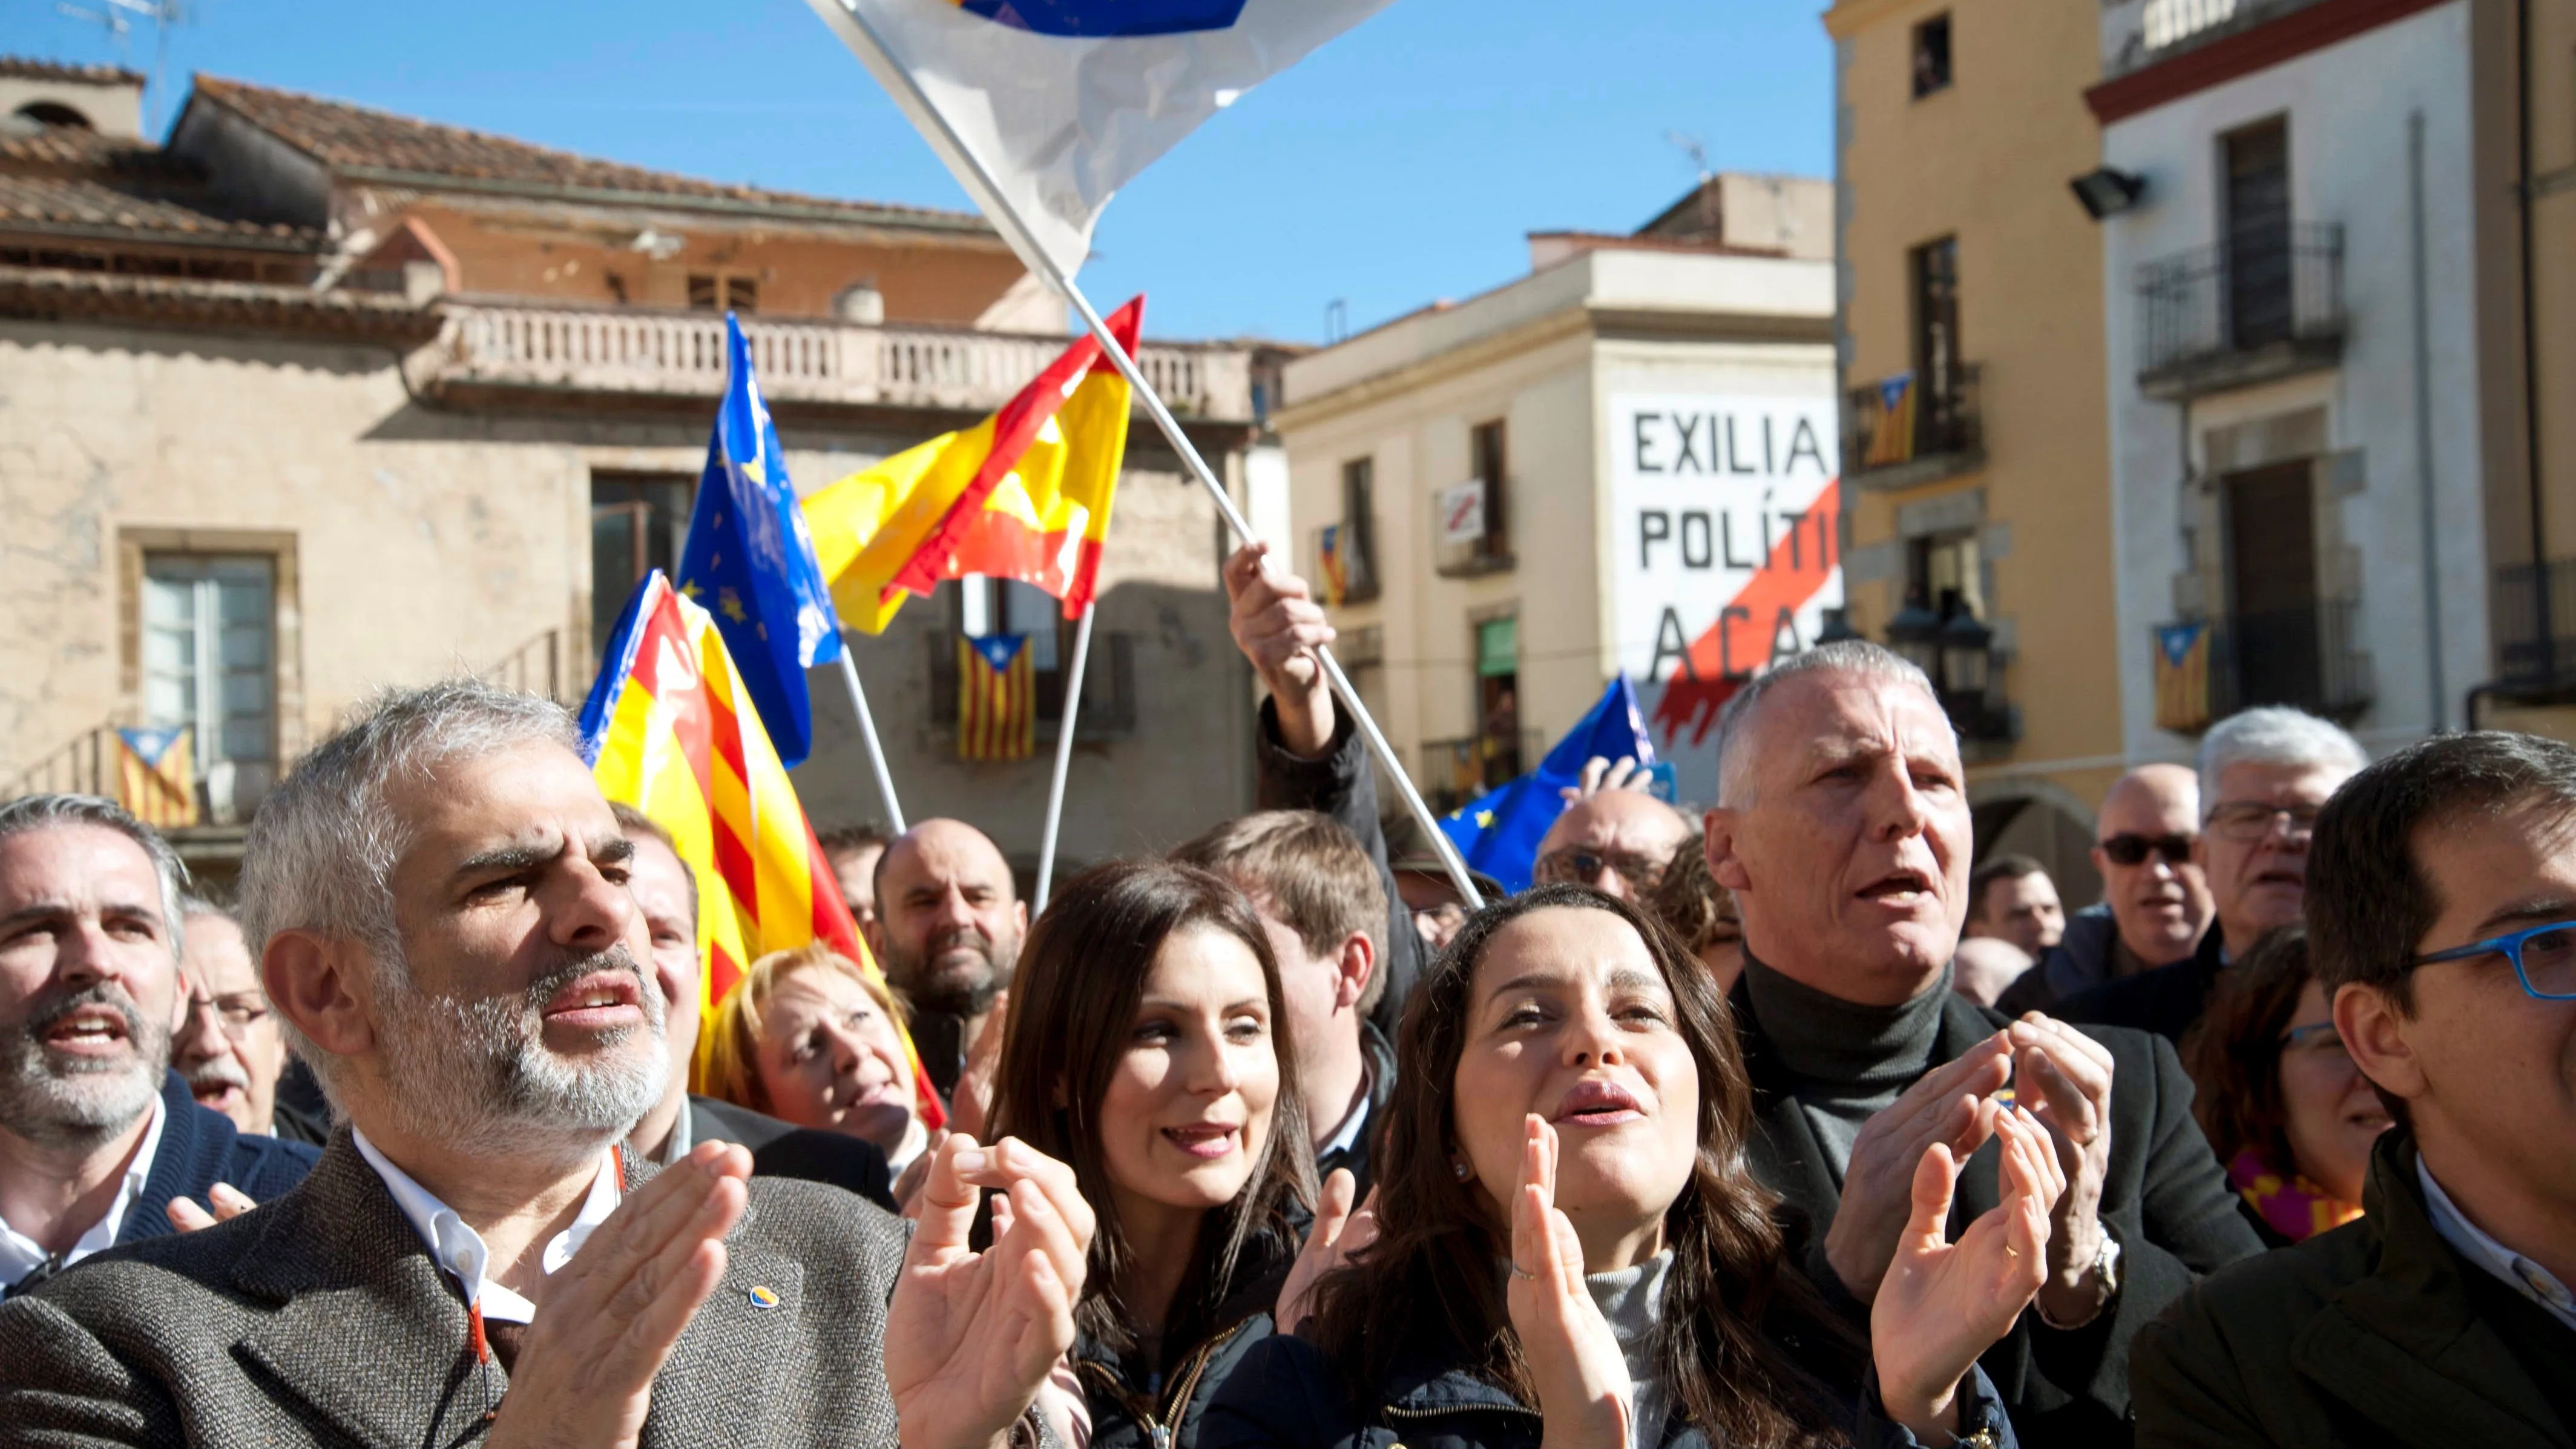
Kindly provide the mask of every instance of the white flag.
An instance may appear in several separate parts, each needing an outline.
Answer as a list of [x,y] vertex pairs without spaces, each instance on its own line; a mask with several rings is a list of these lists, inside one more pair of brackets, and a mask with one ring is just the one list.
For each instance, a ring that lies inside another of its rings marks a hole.
[[891,93],[985,213],[1035,271],[1071,280],[1088,253],[1092,229],[1112,194],[1216,111],[1385,5],[1389,0],[808,0]]

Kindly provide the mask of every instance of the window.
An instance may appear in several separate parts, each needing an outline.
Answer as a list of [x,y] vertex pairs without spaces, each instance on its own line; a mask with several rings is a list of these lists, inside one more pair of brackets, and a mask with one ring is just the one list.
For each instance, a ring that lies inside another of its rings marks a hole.
[[635,589],[652,569],[674,572],[689,528],[695,480],[681,475],[593,473],[591,487],[592,573],[591,636],[594,651],[604,650],[618,618]]
[[721,273],[691,273],[687,280],[688,307],[693,310],[726,311],[749,313],[756,312],[758,305],[758,281],[753,277],[745,274]]
[[276,559],[268,555],[145,554],[141,609],[142,722],[152,727],[191,727],[194,757],[212,815],[219,820],[236,819],[253,807],[276,777],[277,741],[275,621]]
[[1983,594],[1984,572],[1979,541],[1974,532],[1917,537],[1908,542],[1908,597],[1929,609],[1944,622],[1963,613],[1982,622],[1988,614]]
[[1379,590],[1374,543],[1375,504],[1373,458],[1363,458],[1345,462],[1342,469],[1342,517],[1337,536],[1336,552],[1343,579],[1342,596],[1345,601],[1356,602],[1377,598]]
[[1436,568],[1446,574],[1478,574],[1509,568],[1514,561],[1507,528],[1509,489],[1506,424],[1500,419],[1472,426],[1469,433],[1470,479],[1434,493]]
[[[952,611],[956,632],[971,639],[997,634],[1026,635],[1034,677],[1039,722],[1060,721],[1066,680],[1064,668],[1071,651],[1071,624],[1062,617],[1062,603],[1044,590],[1018,581],[970,575],[958,581]],[[946,693],[944,719],[955,719],[954,684]]]
[[1911,95],[1918,99],[1948,88],[1952,82],[1951,51],[1951,17],[1945,13],[1925,20],[1914,27],[1912,34]]
[[1493,789],[1523,774],[1520,724],[1517,709],[1517,617],[1509,616],[1482,621],[1475,626],[1478,726],[1476,752],[1477,770],[1482,788]]
[[2243,705],[2287,703],[2315,710],[2328,707],[2322,634],[2312,464],[2305,460],[2226,475],[2223,484],[2226,591],[2238,701]]
[[2249,350],[2291,337],[2294,315],[2289,163],[2285,119],[2277,117],[2221,137],[2225,173],[2224,226],[2230,335],[2236,349]]

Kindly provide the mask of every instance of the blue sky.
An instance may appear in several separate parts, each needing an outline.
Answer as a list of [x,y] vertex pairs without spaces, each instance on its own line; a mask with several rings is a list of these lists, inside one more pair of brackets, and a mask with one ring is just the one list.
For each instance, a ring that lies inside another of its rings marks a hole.
[[[1328,302],[1344,298],[1354,331],[1442,297],[1465,297],[1522,273],[1528,230],[1634,228],[1689,187],[1692,167],[1665,133],[1699,135],[1715,168],[1830,174],[1830,50],[1814,0],[1401,0],[1213,120],[1128,188],[1105,213],[1083,284],[1101,304],[1147,289],[1151,333],[1321,340]],[[963,207],[963,195],[857,64],[798,0],[441,0],[437,4],[301,0],[194,0],[169,42],[168,84],[152,110],[163,125],[194,70],[301,90],[624,161],[713,178],[837,196]],[[120,58],[104,28],[59,13],[55,0],[0,0],[0,53],[101,61]],[[138,31],[128,59],[149,69],[152,40]]]

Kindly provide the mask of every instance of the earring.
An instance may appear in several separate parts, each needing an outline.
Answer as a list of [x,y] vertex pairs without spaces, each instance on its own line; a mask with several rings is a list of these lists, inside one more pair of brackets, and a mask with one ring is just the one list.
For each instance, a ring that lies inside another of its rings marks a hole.
[[1462,1182],[1470,1178],[1473,1170],[1465,1160],[1456,1160],[1453,1164],[1454,1176]]

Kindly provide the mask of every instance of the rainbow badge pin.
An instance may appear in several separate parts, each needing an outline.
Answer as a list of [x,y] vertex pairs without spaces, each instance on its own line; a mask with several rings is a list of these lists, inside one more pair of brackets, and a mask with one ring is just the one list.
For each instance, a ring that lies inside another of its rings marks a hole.
[[755,1308],[770,1309],[780,1306],[782,1298],[776,1291],[766,1286],[753,1286],[748,1293],[749,1301]]

